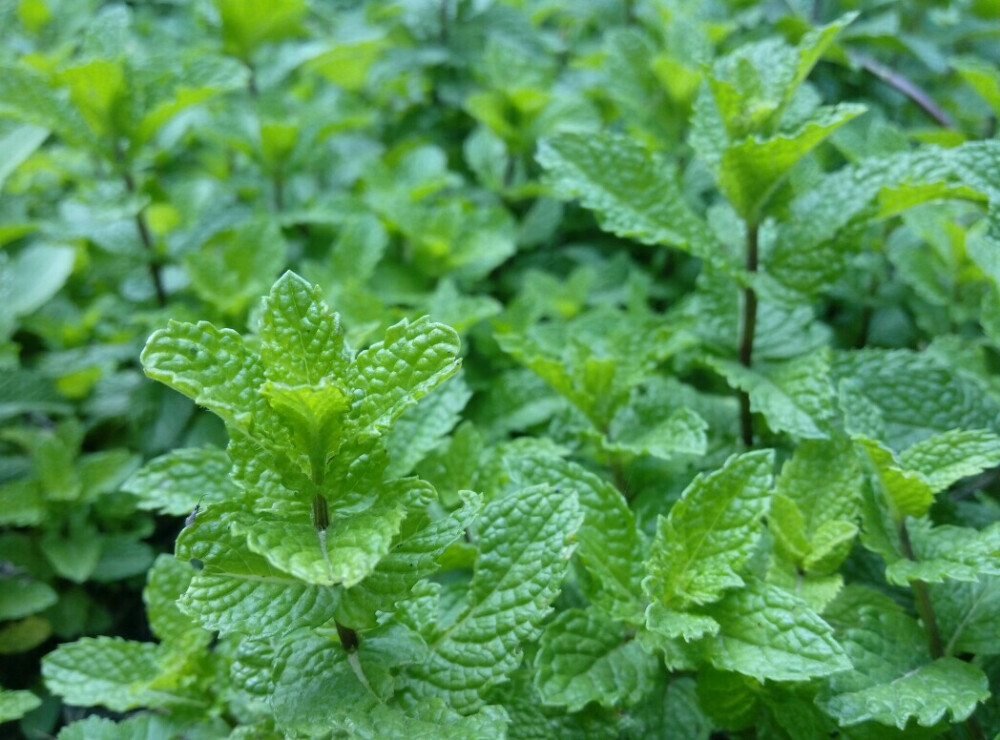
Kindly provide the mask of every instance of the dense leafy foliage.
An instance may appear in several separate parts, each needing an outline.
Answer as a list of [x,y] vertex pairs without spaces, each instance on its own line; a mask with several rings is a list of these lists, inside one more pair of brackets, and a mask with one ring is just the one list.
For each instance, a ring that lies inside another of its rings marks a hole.
[[124,3],[95,0],[0,0],[0,616],[0,722],[31,737],[651,738],[991,737],[1000,732],[1000,505],[1000,144],[993,137],[1000,104],[1000,5],[985,0],[840,2],[449,0],[341,2],[266,0]]

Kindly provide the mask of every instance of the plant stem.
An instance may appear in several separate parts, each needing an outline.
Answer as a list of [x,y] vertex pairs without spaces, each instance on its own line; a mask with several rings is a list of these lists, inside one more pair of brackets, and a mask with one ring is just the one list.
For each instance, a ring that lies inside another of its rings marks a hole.
[[[931,656],[935,659],[943,657],[945,653],[927,585],[923,580],[914,580],[909,583],[914,594],[917,611],[924,625],[928,638]],[[899,525],[899,536],[904,555],[908,560],[917,561],[904,519]]]
[[[140,239],[149,256],[148,267],[156,296],[157,304],[161,307],[165,307],[167,302],[166,295],[156,258],[154,245],[144,213],[144,209],[140,209],[136,214],[134,219]],[[128,169],[122,169],[122,175],[123,181],[127,190],[130,195],[135,195],[136,189],[134,178]]]
[[903,74],[867,55],[852,51],[848,51],[848,58],[855,64],[903,94],[914,102],[930,117],[939,125],[947,129],[955,129],[955,123],[948,114],[931,97],[927,92]]
[[[744,289],[743,313],[739,351],[739,361],[746,368],[751,369],[754,338],[757,314],[757,297],[752,285],[747,285]],[[753,446],[753,423],[748,392],[740,390],[739,394],[741,439],[746,447]],[[751,275],[757,272],[759,256],[759,228],[757,223],[748,224],[745,270]]]

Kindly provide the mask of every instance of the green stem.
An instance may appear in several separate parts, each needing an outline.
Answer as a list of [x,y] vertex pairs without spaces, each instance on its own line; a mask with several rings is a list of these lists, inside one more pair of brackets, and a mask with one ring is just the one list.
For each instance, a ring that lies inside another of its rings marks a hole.
[[[752,286],[748,284],[743,290],[743,312],[739,353],[739,362],[749,370],[752,366],[752,357],[757,314],[757,296]],[[752,447],[754,434],[752,417],[748,392],[740,390],[739,394],[741,439],[746,447]],[[751,275],[757,272],[759,259],[759,227],[754,223],[748,225],[745,270]]]
[[[136,214],[134,219],[139,236],[145,250],[149,255],[148,267],[157,302],[160,307],[165,307],[167,302],[166,294],[156,259],[154,243],[144,213],[144,209],[140,209]],[[136,187],[133,175],[126,169],[122,169],[122,178],[129,195],[135,195]]]
[[[931,656],[935,659],[943,657],[945,653],[943,644],[930,597],[927,585],[923,580],[914,580],[909,583],[914,594],[916,607],[919,615],[924,624],[924,628],[927,634]],[[917,561],[904,519],[899,525],[899,536],[903,552],[906,558],[912,561]]]

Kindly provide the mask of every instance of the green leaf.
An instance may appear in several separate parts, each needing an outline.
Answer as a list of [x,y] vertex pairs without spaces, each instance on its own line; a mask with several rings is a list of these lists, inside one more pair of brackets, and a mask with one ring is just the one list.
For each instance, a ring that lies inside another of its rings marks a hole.
[[411,406],[396,420],[385,438],[391,461],[386,471],[388,477],[404,476],[412,472],[418,463],[448,435],[461,418],[460,414],[473,394],[460,374],[444,384],[437,391],[426,396],[415,405]]
[[405,319],[386,330],[385,339],[358,353],[346,383],[353,391],[350,418],[361,433],[378,433],[385,429],[411,405],[458,371],[460,364],[459,354],[460,341],[456,332],[449,327],[431,322],[426,316],[412,323]]
[[38,71],[24,67],[4,66],[0,69],[0,115],[7,116],[28,124],[48,129],[70,144],[94,148],[98,146],[91,131],[76,108],[53,89],[48,78]]
[[238,497],[241,489],[230,479],[231,463],[226,451],[215,447],[179,448],[152,460],[128,478],[121,489],[139,498],[137,505],[140,509],[157,511],[173,515],[187,515],[200,503],[211,504]]
[[92,525],[69,526],[69,531],[49,530],[41,537],[40,548],[58,575],[81,584],[94,574],[102,553],[102,541],[96,528]]
[[399,532],[410,500],[427,493],[427,484],[413,479],[405,479],[393,485],[386,484],[379,493],[380,498],[364,511],[334,515],[327,530],[317,530],[313,522],[306,520],[290,520],[285,516],[263,513],[259,515],[244,512],[236,516],[231,524],[233,533],[245,537],[250,550],[263,557],[277,569],[314,586],[355,585],[368,575],[388,552],[394,538]]
[[966,56],[953,59],[950,64],[959,74],[987,103],[994,110],[995,114],[1000,115],[1000,70],[983,57]]
[[898,518],[908,515],[918,517],[925,514],[933,502],[933,491],[924,477],[919,473],[902,469],[895,454],[875,440],[858,436],[855,439],[874,465],[878,479],[894,516]]
[[843,725],[849,726],[869,720],[903,729],[911,718],[915,718],[919,726],[932,727],[950,713],[953,722],[961,722],[970,716],[978,703],[986,701],[990,696],[987,677],[978,666],[953,658],[947,657],[919,667],[891,681],[881,683],[852,692],[839,694],[826,702],[825,709]]
[[675,167],[664,158],[648,151],[632,139],[613,134],[570,134],[566,133],[544,141],[539,146],[538,159],[547,172],[548,181],[559,196],[566,199],[579,198],[584,206],[596,212],[602,228],[621,237],[633,238],[645,244],[675,246],[700,257],[714,258],[719,249],[707,224],[690,209],[679,185]]
[[14,127],[4,133],[0,134],[0,152],[4,153],[0,161],[0,192],[2,192],[6,180],[13,171],[33,154],[45,141],[49,136],[50,132],[45,128],[29,124]]
[[760,536],[762,529],[760,521],[769,506],[773,452],[762,450],[730,457],[722,468],[708,475],[701,474],[688,486],[667,517],[660,517],[647,568],[649,575],[643,585],[652,600],[671,610],[681,610],[690,605],[707,603],[717,600],[725,590],[743,585],[744,581],[738,574]]
[[178,608],[177,601],[188,587],[195,572],[189,563],[181,561],[171,555],[161,554],[156,560],[148,573],[146,586],[142,593],[150,628],[153,634],[163,642],[168,642],[176,640],[196,627],[193,621]]
[[0,689],[0,723],[4,723],[19,719],[41,705],[41,699],[32,692],[24,690],[6,690]]
[[947,579],[975,582],[982,575],[1000,575],[1000,523],[995,524],[980,532],[970,528],[947,525],[933,527],[925,520],[910,520],[906,524],[916,560],[900,559],[888,565],[885,578],[895,585],[907,585],[910,581],[919,580],[929,583],[939,583]]
[[535,658],[535,684],[542,701],[550,705],[564,706],[570,712],[578,711],[592,701],[606,707],[629,706],[639,700],[655,677],[658,669],[658,661],[629,636],[627,629],[594,609],[584,610],[571,609],[562,612],[547,626],[540,639],[539,650]]
[[931,662],[924,630],[891,599],[870,589],[853,586],[844,590],[826,611],[825,617],[833,627],[853,666],[851,670],[831,676],[817,702],[844,725],[856,724],[870,719],[885,725],[905,726],[910,718],[916,717],[919,725],[928,726],[938,722],[948,710],[958,722],[971,714],[977,702],[985,699],[986,679],[977,667],[950,657]]
[[308,11],[308,4],[302,0],[218,0],[214,0],[222,22],[223,50],[249,63],[255,51],[265,43],[279,41],[296,36]]
[[828,440],[808,440],[800,443],[791,459],[785,463],[775,485],[775,492],[768,515],[768,528],[775,540],[776,554],[796,568],[818,575],[824,575],[836,570],[847,556],[857,531],[856,521],[859,517],[863,479],[859,460],[850,441],[841,436]]
[[339,316],[333,313],[324,301],[319,287],[310,284],[293,272],[286,272],[275,283],[263,301],[260,330],[262,359],[268,379],[273,382],[294,386],[319,386],[325,382],[339,382],[346,376],[352,357],[351,350],[346,344]]
[[736,362],[714,359],[707,361],[711,367],[725,377],[730,384],[749,394],[752,410],[762,414],[772,430],[791,434],[808,439],[826,439],[833,412],[833,392],[829,379],[830,363],[829,351],[816,351],[780,364],[774,363],[749,369]]
[[661,409],[653,404],[644,404],[640,401],[620,407],[609,425],[611,440],[605,442],[605,447],[611,451],[627,453],[633,455],[652,455],[666,460],[678,455],[704,455],[707,449],[706,421],[689,408],[673,409],[664,416]]
[[[406,600],[415,584],[422,579],[432,575],[438,566],[438,560],[448,546],[460,539],[482,508],[481,498],[470,492],[462,492],[462,507],[447,515],[425,523],[422,516],[411,516],[405,524],[404,531],[371,573],[360,583],[343,591],[336,614],[338,621],[360,628],[373,627],[376,616],[382,619],[394,612],[398,603]],[[417,526],[411,523],[415,520],[421,521]]]
[[251,219],[232,228],[219,231],[202,244],[199,250],[186,255],[185,264],[193,287],[198,296],[224,313],[234,315],[241,314],[254,301],[268,290],[275,276],[286,263],[286,246],[280,230],[274,219],[262,216]]
[[274,684],[270,703],[279,727],[289,734],[292,730],[311,736],[329,733],[331,727],[346,729],[356,725],[366,726],[367,717],[389,698],[393,691],[392,669],[417,661],[425,648],[415,635],[399,625],[364,635],[357,648],[349,652],[334,639],[307,631],[297,632],[282,645],[274,663]]
[[572,462],[550,455],[519,450],[505,457],[504,466],[510,476],[510,485],[515,488],[549,484],[562,495],[576,495],[584,518],[577,535],[578,546],[577,553],[584,565],[600,584],[600,591],[591,597],[613,618],[632,623],[641,623],[642,615],[641,590],[643,546],[636,528],[635,518],[622,494],[609,483]]
[[922,475],[935,494],[942,491],[961,479],[969,477],[1000,464],[1000,437],[987,430],[950,430],[917,442],[900,453],[899,460],[904,469],[914,471]]
[[719,624],[718,633],[701,642],[702,655],[718,669],[741,673],[761,680],[788,681],[803,681],[849,669],[851,664],[844,650],[834,638],[832,628],[801,601],[785,590],[752,580],[745,588],[730,592],[714,603],[703,607],[704,613]]
[[945,655],[968,653],[980,655],[1000,655],[1000,634],[996,629],[996,616],[1000,603],[1000,578],[993,576],[981,576],[977,581],[947,581],[938,585],[932,585],[929,589],[940,632],[945,644]]
[[14,317],[29,314],[40,308],[61,290],[72,272],[76,258],[76,251],[73,247],[35,243],[20,252],[0,269],[0,296],[7,311]]
[[849,432],[878,439],[893,450],[902,450],[937,433],[960,429],[996,429],[1000,420],[1000,407],[973,378],[952,367],[947,367],[928,354],[902,350],[866,349],[834,356],[834,376],[839,388],[840,402],[845,414],[845,427]]
[[559,591],[574,546],[570,543],[582,520],[575,496],[537,485],[501,496],[487,503],[480,521],[480,551],[464,609],[451,621],[434,626],[428,636],[429,659],[407,671],[406,690],[414,702],[438,695],[460,714],[469,714],[483,706],[484,692],[504,679],[521,663],[519,645],[537,638],[541,622]]
[[140,358],[147,375],[179,391],[214,413],[238,430],[257,439],[274,427],[273,412],[258,391],[266,379],[261,361],[249,351],[239,333],[229,329],[218,329],[207,321],[193,324],[171,321],[166,329],[155,331],[147,342]]
[[752,135],[726,148],[721,157],[719,168],[719,187],[726,193],[736,210],[744,217],[756,220],[760,210],[778,183],[798,161],[838,128],[867,110],[863,105],[843,104],[820,109],[793,132],[783,133],[764,139]]
[[42,664],[42,674],[50,691],[62,697],[66,703],[81,706],[102,705],[113,711],[124,712],[138,707],[170,705],[169,697],[160,697],[147,687],[158,675],[157,656],[157,645],[150,643],[130,642],[118,638],[99,637],[81,639],[76,642],[61,645],[44,657]]
[[58,593],[47,584],[24,577],[0,579],[0,620],[15,620],[39,612],[54,604],[58,601]]

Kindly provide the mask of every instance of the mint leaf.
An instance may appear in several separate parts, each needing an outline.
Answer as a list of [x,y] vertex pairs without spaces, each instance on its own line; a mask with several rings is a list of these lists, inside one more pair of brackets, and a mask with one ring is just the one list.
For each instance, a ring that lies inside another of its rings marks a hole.
[[946,579],[965,581],[976,581],[982,575],[1000,575],[1000,562],[997,557],[1000,552],[1000,523],[995,524],[980,532],[970,528],[945,525],[933,528],[925,519],[907,522],[907,527],[916,560],[900,559],[890,564],[886,570],[886,580],[897,585],[907,585],[909,581],[920,580],[929,583],[939,583]]
[[188,587],[195,572],[189,563],[181,561],[170,555],[163,554],[158,557],[148,572],[146,586],[143,592],[143,601],[146,606],[147,616],[152,633],[163,642],[176,641],[196,627],[192,620],[178,608],[177,601]]
[[850,725],[870,720],[902,729],[912,717],[922,726],[932,726],[948,712],[960,721],[972,713],[977,702],[984,700],[988,692],[986,680],[979,667],[948,657],[931,662],[923,630],[890,598],[866,588],[850,587],[842,592],[827,610],[826,615],[854,668],[830,677],[827,687],[818,699],[820,705],[843,724]]
[[727,379],[732,385],[749,393],[752,410],[761,413],[772,430],[786,432],[803,438],[822,439],[828,436],[827,430],[833,414],[833,394],[829,379],[829,351],[818,351],[780,364],[774,363],[749,369],[735,362],[712,359],[708,364]]
[[322,291],[292,272],[286,272],[275,283],[263,301],[260,331],[261,343],[261,355],[267,377],[271,382],[294,386],[320,386],[324,382],[344,378],[353,357],[345,342],[344,333],[338,316],[332,312],[323,300]]
[[714,603],[703,607],[704,613],[719,624],[718,632],[701,643],[702,655],[717,668],[749,675],[759,680],[800,681],[836,673],[850,668],[851,664],[844,650],[835,639],[831,627],[801,601],[782,589],[763,583],[752,581],[744,588],[730,592]]
[[428,395],[406,410],[397,420],[385,438],[391,461],[385,473],[391,477],[403,476],[412,472],[414,468],[452,429],[460,420],[460,413],[473,394],[460,375],[443,384],[435,393]]
[[947,655],[957,655],[963,653],[972,653],[980,655],[995,655],[1000,653],[1000,637],[995,628],[995,614],[1000,601],[1000,578],[993,576],[981,576],[975,581],[949,581],[929,587],[930,594]]
[[584,518],[577,535],[578,546],[577,553],[584,565],[600,584],[600,590],[591,596],[611,617],[633,623],[641,622],[642,604],[640,600],[642,543],[636,528],[635,517],[621,493],[610,484],[572,462],[550,455],[519,451],[504,458],[504,466],[510,474],[512,487],[520,487],[547,484],[556,489],[561,496],[576,495]]
[[750,136],[726,148],[719,163],[719,186],[728,196],[740,215],[755,217],[778,183],[796,163],[838,128],[867,110],[860,105],[843,104],[820,109],[794,131],[762,139],[755,136]]
[[585,610],[570,609],[562,612],[547,626],[540,639],[539,650],[535,657],[536,687],[541,698],[546,704],[564,706],[570,711],[578,711],[592,701],[606,707],[629,706],[639,700],[656,676],[658,661],[629,636],[625,626],[610,619],[593,609]]
[[32,692],[24,690],[8,690],[0,689],[0,724],[19,719],[41,705],[41,699]]
[[286,634],[299,627],[320,625],[331,618],[338,602],[338,592],[328,587],[310,584],[274,567],[266,558],[251,551],[244,538],[234,535],[234,514],[239,511],[233,504],[206,507],[178,538],[177,557],[188,572],[189,584],[180,596],[179,607],[187,614],[197,619],[203,628],[227,634],[233,632],[263,637]]
[[67,703],[81,706],[102,705],[114,711],[124,712],[141,706],[171,706],[170,696],[161,696],[148,688],[158,673],[157,659],[158,655],[157,645],[150,643],[129,642],[116,637],[81,638],[75,643],[63,644],[44,658],[42,672],[49,690],[63,698]]
[[915,718],[918,725],[931,728],[949,713],[953,721],[959,722],[970,716],[978,703],[985,701],[990,695],[987,677],[978,667],[954,658],[945,657],[922,666],[894,680],[856,691],[837,695],[826,702],[825,709],[842,724],[848,726],[869,720],[904,729],[909,718]]
[[468,715],[484,705],[484,692],[504,679],[520,662],[517,645],[536,638],[540,631],[540,623],[558,592],[574,546],[567,543],[579,528],[582,519],[574,496],[556,491],[545,485],[512,491],[489,502],[481,515],[480,554],[464,608],[453,620],[433,627],[425,637],[430,652],[426,661],[407,670],[404,691],[416,701],[440,695],[457,712]]
[[676,169],[664,158],[650,152],[633,140],[610,134],[562,134],[540,143],[538,160],[546,170],[550,184],[562,198],[580,198],[584,206],[596,212],[603,229],[622,237],[633,238],[645,244],[677,247],[702,257],[712,257],[717,250],[708,225],[692,212],[677,181]]
[[643,585],[651,600],[671,610],[682,610],[692,605],[709,603],[718,599],[725,590],[744,585],[739,572],[761,534],[761,520],[768,506],[774,457],[771,451],[763,450],[730,457],[719,471],[706,475],[699,475],[688,487],[666,517],[660,516],[647,567],[649,574]]
[[250,352],[239,334],[229,329],[219,329],[206,322],[191,324],[171,321],[166,329],[157,330],[148,340],[141,357],[146,375],[179,391],[219,416],[236,429],[254,438],[266,433],[275,423],[272,411],[258,391],[266,379],[262,362]]
[[230,460],[225,451],[214,447],[176,449],[151,461],[128,478],[121,488],[139,498],[137,504],[140,509],[154,510],[173,515],[187,515],[202,502],[209,504],[237,497],[241,491],[229,477],[231,466]]
[[350,417],[361,433],[377,433],[383,431],[408,407],[445,380],[457,372],[460,364],[458,354],[460,342],[457,333],[449,327],[434,323],[425,317],[412,323],[405,320],[389,328],[383,341],[375,344],[358,354],[346,381],[353,393]]

